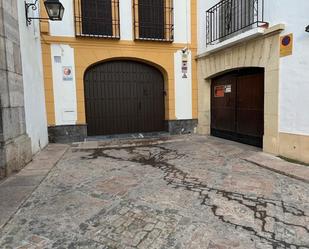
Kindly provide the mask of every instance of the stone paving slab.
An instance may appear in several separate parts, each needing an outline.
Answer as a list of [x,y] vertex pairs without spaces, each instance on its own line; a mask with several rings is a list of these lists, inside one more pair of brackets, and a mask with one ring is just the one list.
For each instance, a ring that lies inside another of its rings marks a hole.
[[58,144],[49,144],[45,149],[35,156],[32,162],[31,162],[24,168],[18,173],[6,179],[0,183],[0,228],[3,227],[14,214],[22,204],[31,194],[47,175],[55,164],[59,161],[69,147],[70,146]]
[[290,177],[309,183],[309,167],[303,165],[292,163],[285,161],[284,160],[274,156],[267,154],[261,152],[247,157],[243,158],[249,162],[250,162],[254,163],[259,166],[270,170]]
[[190,136],[181,141],[125,147],[102,147],[87,149],[69,149],[41,183],[19,209],[12,218],[0,231],[0,249],[22,248],[89,249],[266,249],[309,249],[309,184],[266,169],[243,159],[261,152],[256,148],[206,136]]
[[[287,176],[309,183],[309,167],[307,166],[289,162],[275,156],[262,152],[258,152],[259,149],[249,146],[240,144],[235,142],[224,140],[222,138],[222,141],[227,143],[236,145],[242,147],[246,147],[252,149],[242,158],[245,160],[252,163],[264,168],[275,172]],[[103,148],[122,148],[147,145],[158,145],[166,143],[181,142],[185,142],[190,140],[191,135],[168,136],[164,135],[166,136],[148,138],[114,139],[108,139],[93,141],[87,141],[74,143],[73,147],[80,150],[85,150]]]

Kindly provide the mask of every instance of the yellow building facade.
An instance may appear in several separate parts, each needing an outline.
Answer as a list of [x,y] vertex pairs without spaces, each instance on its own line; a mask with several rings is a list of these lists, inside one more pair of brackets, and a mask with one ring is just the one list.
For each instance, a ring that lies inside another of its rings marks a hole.
[[[148,6],[146,1],[105,1],[111,11],[110,20],[100,20],[100,15],[107,15],[97,10],[91,10],[93,5],[85,6],[83,1],[64,1],[65,15],[62,22],[41,22],[41,34],[46,103],[47,114],[50,136],[53,141],[63,141],[63,139],[80,140],[87,136],[88,122],[96,122],[92,135],[107,135],[119,133],[153,131],[146,125],[131,127],[120,127],[119,132],[115,129],[100,127],[100,123],[108,122],[104,117],[106,110],[95,110],[104,102],[93,102],[95,99],[89,100],[93,105],[87,109],[87,102],[85,98],[85,79],[87,71],[93,68],[103,80],[92,80],[91,87],[95,84],[109,84],[108,79],[103,74],[114,76],[105,70],[111,66],[107,63],[126,61],[125,64],[130,68],[130,62],[146,67],[136,70],[156,70],[161,73],[164,83],[164,116],[162,130],[153,127],[154,131],[167,131],[171,133],[194,132],[197,125],[197,72],[195,59],[197,48],[197,18],[196,13],[197,9],[195,0],[160,1],[159,6]],[[120,115],[113,116],[115,125],[134,119],[134,111],[132,117],[128,116],[121,120],[116,120],[124,117]],[[150,105],[148,110],[156,110],[156,100],[150,102],[146,100],[141,104]],[[102,114],[100,120],[90,121],[93,116]],[[104,22],[112,21],[111,28],[104,26]],[[125,82],[125,78],[131,78],[127,71],[121,82]],[[123,103],[120,107],[112,112],[122,112]],[[94,23],[89,21],[91,16],[96,16]],[[149,79],[144,78],[143,84],[149,84]],[[120,98],[125,95],[119,93],[118,100],[122,103]],[[117,106],[117,99],[113,99],[113,105]],[[113,74],[121,74],[118,68]],[[157,118],[145,115],[146,119]],[[155,13],[148,13],[150,7]],[[115,37],[105,37],[104,33],[110,35]],[[148,97],[155,99],[151,92]],[[132,102],[124,102],[131,106]],[[136,82],[141,82],[140,79],[136,78]],[[134,77],[140,73],[134,72]],[[155,85],[148,89],[155,89]],[[155,20],[161,18],[162,22]],[[97,0],[92,0],[93,4]],[[109,86],[110,90],[114,86]]]

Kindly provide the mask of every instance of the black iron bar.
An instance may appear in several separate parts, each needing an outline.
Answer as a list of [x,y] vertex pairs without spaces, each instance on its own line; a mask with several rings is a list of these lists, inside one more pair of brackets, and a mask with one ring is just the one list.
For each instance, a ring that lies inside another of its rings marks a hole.
[[213,45],[219,42],[221,42],[249,29],[259,27],[263,24],[265,24],[264,19],[264,0],[223,0],[218,3],[206,11],[206,45]]

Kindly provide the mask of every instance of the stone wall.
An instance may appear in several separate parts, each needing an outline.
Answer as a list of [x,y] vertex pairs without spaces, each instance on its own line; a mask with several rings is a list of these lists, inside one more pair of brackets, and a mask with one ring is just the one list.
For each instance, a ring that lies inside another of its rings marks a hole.
[[49,126],[48,128],[49,142],[52,143],[66,143],[79,142],[84,141],[85,138],[87,138],[87,125],[63,125],[61,126]]
[[1,129],[0,140],[0,179],[22,168],[25,164],[31,160],[32,153],[31,150],[31,142],[29,138],[26,134],[26,130],[24,104],[23,88],[22,69],[20,50],[20,42],[18,22],[17,4],[17,0],[0,0],[0,102]]
[[[84,141],[87,137],[87,125],[63,125],[59,126],[48,126],[49,142],[52,143],[66,143],[79,142]],[[172,135],[185,134],[192,134],[196,133],[197,123],[198,125],[198,119],[190,119],[188,120],[173,120],[165,121],[165,131]],[[109,137],[116,137],[119,135],[116,134]],[[158,134],[155,131],[154,134]]]
[[186,120],[172,120],[166,121],[167,129],[166,129],[171,135],[186,134],[192,134],[196,133],[196,132],[198,121],[197,119],[190,119]]

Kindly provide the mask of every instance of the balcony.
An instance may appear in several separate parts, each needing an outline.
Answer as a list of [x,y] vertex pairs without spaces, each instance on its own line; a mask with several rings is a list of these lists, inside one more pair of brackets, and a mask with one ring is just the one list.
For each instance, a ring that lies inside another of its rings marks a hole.
[[206,46],[214,45],[233,37],[241,33],[245,32],[254,28],[261,27],[265,25],[264,18],[264,0],[223,0],[206,11]]
[[119,5],[119,0],[74,0],[74,12],[75,30],[76,36],[83,37],[92,37],[109,38],[120,39],[120,28]]
[[135,39],[136,40],[164,41],[172,42],[174,38],[173,11],[173,0],[155,0],[157,1],[149,0],[133,0],[134,31]]

